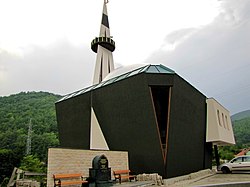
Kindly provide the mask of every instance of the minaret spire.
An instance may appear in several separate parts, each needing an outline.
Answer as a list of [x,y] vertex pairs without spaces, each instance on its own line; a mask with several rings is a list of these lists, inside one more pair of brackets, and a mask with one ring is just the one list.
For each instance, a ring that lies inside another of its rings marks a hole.
[[101,82],[114,68],[113,56],[112,53],[115,49],[115,42],[111,39],[110,32],[108,17],[107,8],[106,4],[108,3],[108,0],[104,0],[102,16],[100,31],[99,37],[97,37],[92,41],[91,45],[91,49],[96,53],[97,53],[95,69],[94,73],[93,84],[97,84]]

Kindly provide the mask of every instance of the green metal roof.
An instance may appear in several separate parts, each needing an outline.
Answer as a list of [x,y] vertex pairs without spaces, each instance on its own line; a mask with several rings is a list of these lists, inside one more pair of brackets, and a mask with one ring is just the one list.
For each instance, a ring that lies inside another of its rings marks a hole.
[[145,73],[160,74],[174,74],[176,73],[172,70],[160,64],[161,65],[153,65],[149,64],[125,73],[109,79],[98,84],[96,84],[86,88],[80,90],[66,95],[63,97],[58,101],[56,102],[60,102],[67,99],[77,96],[95,89],[111,84],[116,82],[127,78],[141,73]]

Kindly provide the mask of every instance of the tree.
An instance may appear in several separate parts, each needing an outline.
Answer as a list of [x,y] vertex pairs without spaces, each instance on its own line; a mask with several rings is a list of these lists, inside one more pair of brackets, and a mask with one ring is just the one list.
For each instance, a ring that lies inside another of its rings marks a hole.
[[[40,161],[40,160],[37,156],[33,155],[28,155],[24,157],[21,162],[21,166],[19,168],[25,171],[40,173],[46,173],[46,165],[45,163]],[[40,182],[41,184],[41,186],[45,186],[45,181],[46,177],[42,175],[35,175],[33,176],[29,176],[29,179],[35,180]]]
[[[59,145],[57,125],[56,120],[55,103],[61,96],[50,93],[42,92],[22,92],[20,93],[4,97],[0,97],[0,185],[4,177],[10,177],[11,174],[14,167],[19,167],[21,159],[23,168],[29,170],[28,161],[33,162],[37,162],[36,167],[40,161],[46,163],[47,159],[47,152],[49,147],[56,147]],[[34,157],[23,158],[25,154],[30,118],[32,120],[31,153],[37,157],[39,161]],[[39,166],[36,169],[38,173],[39,171]]]
[[11,175],[14,168],[20,160],[17,158],[15,156],[14,152],[12,150],[4,149],[0,149],[0,184],[5,178],[9,178]]
[[36,172],[41,173],[46,172],[46,168],[44,163],[40,161],[40,159],[36,156],[32,155],[28,155],[26,156],[22,159],[20,169],[21,169],[25,171]]

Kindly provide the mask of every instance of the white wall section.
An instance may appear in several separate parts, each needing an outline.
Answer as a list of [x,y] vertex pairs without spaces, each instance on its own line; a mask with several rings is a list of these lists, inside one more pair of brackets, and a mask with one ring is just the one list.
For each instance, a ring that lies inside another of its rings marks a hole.
[[211,142],[216,145],[234,145],[235,143],[234,133],[233,130],[230,116],[230,112],[219,103],[213,98],[209,98],[206,100],[207,106],[207,125],[206,138],[206,142]]

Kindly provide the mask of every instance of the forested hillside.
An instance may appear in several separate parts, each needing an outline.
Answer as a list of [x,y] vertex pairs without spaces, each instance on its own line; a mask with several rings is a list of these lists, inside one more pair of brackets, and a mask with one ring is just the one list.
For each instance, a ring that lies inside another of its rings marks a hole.
[[18,94],[5,97],[0,97],[0,167],[0,183],[3,177],[10,174],[14,166],[19,167],[21,161],[25,155],[27,138],[29,126],[30,121],[32,125],[31,142],[31,154],[36,156],[42,161],[46,163],[47,159],[47,151],[48,147],[56,147],[59,145],[55,109],[55,103],[61,96],[49,93],[43,92],[22,92]]
[[239,145],[243,147],[250,147],[250,117],[247,117],[242,119],[233,121],[233,127],[236,141],[237,145]]
[[235,114],[231,116],[231,119],[234,121],[239,120],[250,117],[250,110],[245,110],[247,111],[243,111]]

